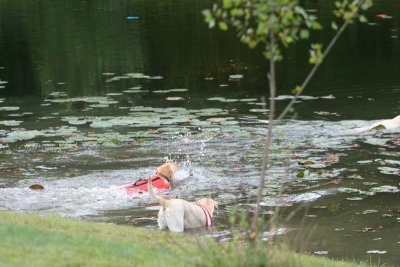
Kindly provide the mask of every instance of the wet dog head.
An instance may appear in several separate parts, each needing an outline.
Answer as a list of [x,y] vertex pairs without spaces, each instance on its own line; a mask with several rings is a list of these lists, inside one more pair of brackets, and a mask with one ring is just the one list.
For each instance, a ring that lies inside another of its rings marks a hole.
[[166,179],[171,182],[174,174],[179,168],[179,164],[177,163],[166,163],[157,168],[156,173],[156,175],[158,175]]
[[204,198],[197,201],[197,204],[206,207],[212,214],[215,208],[216,211],[218,211],[218,203],[212,199],[210,198]]

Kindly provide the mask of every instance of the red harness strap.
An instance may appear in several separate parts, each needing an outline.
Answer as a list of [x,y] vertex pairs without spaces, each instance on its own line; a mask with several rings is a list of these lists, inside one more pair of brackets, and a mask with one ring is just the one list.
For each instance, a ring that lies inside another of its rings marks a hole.
[[213,219],[211,215],[211,214],[207,208],[201,205],[197,204],[203,211],[206,219],[206,225],[205,223],[206,228],[208,226],[212,226],[213,224]]

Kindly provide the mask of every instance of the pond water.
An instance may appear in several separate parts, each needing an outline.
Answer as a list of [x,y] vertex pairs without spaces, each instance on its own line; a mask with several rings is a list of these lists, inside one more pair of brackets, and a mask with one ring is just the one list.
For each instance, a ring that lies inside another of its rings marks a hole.
[[[213,236],[223,241],[232,239],[232,229],[240,231],[240,225],[230,225],[228,218],[234,210],[252,210],[257,187],[268,111],[266,64],[258,51],[249,50],[237,41],[233,33],[208,30],[200,11],[210,6],[210,1],[183,1],[150,3],[146,1],[70,1],[63,3],[41,0],[28,2],[7,0],[0,3],[0,210],[53,214],[86,220],[110,222],[156,229],[157,206],[151,205],[147,195],[132,199],[116,187],[148,176],[165,160],[181,162],[182,169],[176,174],[176,188],[162,195],[192,200],[211,195],[220,205],[220,211],[215,217],[216,224],[213,229],[194,231],[190,233]],[[298,251],[329,257],[379,261],[399,265],[400,231],[399,180],[400,172],[399,131],[379,131],[356,135],[344,134],[348,129],[368,125],[379,119],[396,117],[399,113],[400,79],[398,75],[399,48],[397,16],[392,12],[399,9],[399,3],[378,3],[368,12],[369,24],[350,26],[288,118],[275,126],[271,168],[268,174],[262,212],[268,219],[277,207],[282,207],[282,218],[274,231],[263,233],[266,239],[272,235],[278,235]],[[289,102],[292,88],[301,82],[310,67],[306,64],[307,46],[299,45],[287,50],[289,58],[278,65],[279,96],[277,102],[279,111]],[[321,17],[324,24],[329,26],[331,1],[311,1],[306,3],[307,9]],[[331,34],[329,30],[315,34],[315,40],[328,40]],[[36,183],[43,185],[45,190],[30,190],[29,186]],[[376,17],[384,12],[388,17]]]

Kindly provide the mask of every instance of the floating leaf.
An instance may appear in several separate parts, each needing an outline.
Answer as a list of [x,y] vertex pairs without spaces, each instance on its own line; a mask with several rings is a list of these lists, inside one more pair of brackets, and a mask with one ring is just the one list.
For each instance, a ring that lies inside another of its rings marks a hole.
[[94,108],[106,108],[110,106],[107,104],[92,104],[90,105],[89,106],[89,107]]
[[150,92],[149,90],[133,89],[129,89],[127,90],[122,91],[125,93],[145,93]]
[[95,121],[90,124],[90,127],[95,128],[108,128],[113,126],[113,124],[107,121]]
[[124,94],[120,93],[117,93],[113,92],[115,93],[108,93],[105,95],[110,96],[119,96]]
[[150,77],[150,76],[142,74],[143,73],[129,73],[125,74],[125,75],[131,78],[140,79],[149,79]]
[[363,215],[376,213],[379,211],[377,210],[365,210],[360,213],[363,214]]
[[23,140],[27,140],[35,138],[35,137],[45,135],[41,132],[36,130],[29,131],[19,130],[9,132],[5,138],[1,139],[3,142],[10,142],[10,143]]
[[241,102],[253,102],[259,100],[255,98],[244,98],[239,100]]
[[33,185],[29,186],[30,189],[35,190],[43,190],[44,188],[42,185],[38,184],[31,184]]
[[159,80],[164,78],[161,76],[152,76],[147,79],[154,80]]
[[182,97],[167,97],[166,100],[171,101],[175,101],[184,100],[184,98]]
[[3,121],[0,121],[0,125],[9,126],[19,126],[23,121],[7,120]]
[[251,109],[248,111],[253,112],[257,112],[258,114],[258,112],[262,113],[266,113],[269,112],[269,109]]
[[223,118],[213,117],[215,118],[210,118],[206,120],[213,123],[219,123],[227,121],[225,120],[227,119]]
[[376,182],[363,182],[363,185],[375,185],[379,183]]
[[243,79],[244,76],[241,74],[232,74],[234,75],[229,75],[229,79],[237,80],[238,79]]
[[331,94],[329,95],[319,97],[322,99],[335,99],[336,97]]
[[226,99],[223,97],[210,97],[212,98],[207,98],[207,100],[212,101],[221,101],[222,102]]
[[72,120],[68,121],[69,124],[74,125],[83,125],[87,123],[87,121],[85,120]]
[[338,191],[344,193],[360,193],[360,190],[359,189],[351,188],[345,188],[341,187],[343,188],[338,188]]
[[393,174],[397,175],[395,174],[400,174],[400,169],[396,168],[388,167],[378,167],[378,169],[379,169],[381,173],[386,174],[393,175]]
[[363,179],[360,175],[356,174],[354,174],[346,177],[349,179]]
[[361,197],[350,197],[345,199],[348,199],[346,200],[355,201],[359,201],[364,199]]
[[171,89],[168,91],[173,92],[185,92],[189,90],[190,89],[181,88],[177,88],[175,89]]
[[327,255],[328,253],[328,251],[315,251],[314,254],[319,255]]
[[382,193],[386,192],[391,193],[396,193],[400,191],[396,186],[384,185],[383,186],[371,188],[370,190],[371,192]]
[[362,161],[357,161],[358,164],[369,164],[373,163],[373,160],[360,160]]
[[386,254],[387,252],[388,251],[374,250],[370,250],[365,253],[370,254]]
[[15,111],[20,109],[20,107],[5,106],[4,107],[0,107],[0,111]]
[[69,95],[65,92],[53,92],[49,94],[50,96],[57,97],[64,97]]
[[155,90],[151,92],[158,94],[163,94],[171,92],[170,90]]

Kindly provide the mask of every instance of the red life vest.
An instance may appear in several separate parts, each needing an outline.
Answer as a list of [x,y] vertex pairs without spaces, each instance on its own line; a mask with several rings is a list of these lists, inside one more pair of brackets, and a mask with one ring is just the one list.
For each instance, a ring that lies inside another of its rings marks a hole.
[[167,180],[161,177],[156,175],[153,175],[146,179],[141,179],[137,181],[134,183],[128,184],[123,186],[128,194],[130,195],[135,194],[140,194],[148,191],[148,189],[147,185],[148,179],[151,179],[153,187],[158,189],[159,190],[167,190],[171,189],[171,186]]

